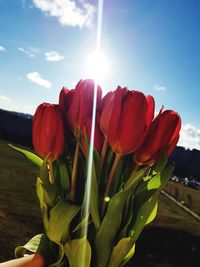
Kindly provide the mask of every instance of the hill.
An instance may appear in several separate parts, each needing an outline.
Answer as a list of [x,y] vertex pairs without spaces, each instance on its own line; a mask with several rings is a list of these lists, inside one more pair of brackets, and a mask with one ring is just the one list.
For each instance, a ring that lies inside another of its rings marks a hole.
[[32,147],[32,116],[28,114],[19,113],[17,112],[8,111],[0,109],[0,139],[19,144],[27,146]]

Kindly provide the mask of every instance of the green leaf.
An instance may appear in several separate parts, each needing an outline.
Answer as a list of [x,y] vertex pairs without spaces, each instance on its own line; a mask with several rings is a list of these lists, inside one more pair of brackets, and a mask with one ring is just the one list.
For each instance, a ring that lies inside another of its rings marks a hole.
[[92,177],[91,184],[90,201],[90,208],[91,214],[96,230],[98,230],[100,226],[100,217],[98,207],[98,201],[99,195],[98,190],[98,186],[96,178],[96,173],[94,165],[94,161],[93,160]]
[[[128,255],[130,251],[133,246],[133,243],[130,237],[125,237],[127,238],[122,238],[113,249],[112,252],[108,265],[108,267],[120,267],[122,263],[123,262],[125,257],[127,257],[127,253]],[[133,256],[133,253],[130,255]]]
[[56,202],[60,192],[60,190],[56,183],[52,184],[49,180],[49,175],[48,164],[47,162],[48,158],[46,158],[43,163],[40,169],[39,180],[37,180],[37,194],[40,201],[41,206],[45,205],[43,204],[53,207],[55,203]]
[[50,184],[49,176],[49,172],[48,159],[48,155],[43,162],[40,168],[39,178],[40,176],[40,178],[44,185],[45,183]]
[[55,184],[51,184],[47,185],[46,183],[46,185],[42,184],[43,189],[44,199],[45,203],[50,207],[53,207],[57,201],[58,197],[59,199],[59,194],[60,190],[58,186]]
[[131,175],[125,184],[124,189],[124,190],[128,190],[133,188],[140,182],[141,178],[143,178],[145,171],[146,173],[146,168],[144,168],[139,170],[135,173],[132,173]]
[[47,230],[49,222],[49,211],[51,207],[53,207],[56,202],[58,198],[59,193],[59,189],[56,184],[45,183],[45,185],[39,177],[37,179],[36,187],[36,191],[40,204],[40,206],[42,213],[45,230]]
[[155,218],[157,214],[158,206],[158,199],[155,203],[155,204],[147,220],[145,225],[146,225],[152,222]]
[[168,157],[167,157],[166,153],[163,153],[159,160],[154,164],[153,169],[153,173],[159,173],[164,170],[166,166],[168,161]]
[[131,239],[132,237],[133,243],[135,243],[143,229],[146,224],[147,223],[152,212],[155,208],[155,207],[157,200],[158,195],[158,191],[154,190],[149,191],[145,192],[144,191],[144,195],[146,193],[145,200],[142,202],[141,203],[140,208],[137,210],[132,210],[137,214],[136,217],[136,221],[135,219],[133,226],[131,227],[130,234]]
[[136,196],[134,202],[135,203],[133,213],[137,215],[133,218],[132,225],[130,233],[130,235],[134,242],[135,243],[140,234],[144,227],[148,224],[155,218],[157,211],[158,200],[157,199],[159,191],[164,187],[167,182],[173,171],[174,167],[175,166],[171,165],[166,168],[161,172],[156,175],[151,179],[145,182],[143,182],[145,186],[144,186],[142,191],[141,189],[139,194],[138,195],[136,191]]
[[65,249],[65,253],[68,259],[70,267],[90,267],[91,261],[91,248],[89,243],[86,237],[83,237],[79,239],[74,239],[65,244],[64,249]]
[[56,262],[55,262],[49,265],[51,266],[48,267],[57,267],[62,266],[64,260],[65,252],[64,254],[64,249],[63,245],[60,245],[59,248],[58,254]]
[[101,173],[101,159],[99,154],[97,150],[95,149],[94,148],[93,156],[94,160],[94,164],[96,173],[96,179],[98,184],[100,183]]
[[57,252],[57,246],[50,241],[45,234],[39,234],[35,236],[30,240],[23,246],[20,246],[16,247],[15,252],[15,257],[18,258],[22,257],[28,252],[34,253],[38,253],[42,254],[47,262],[49,263],[55,260],[56,250]]
[[128,234],[128,228],[132,220],[133,214],[132,209],[133,211],[133,194],[134,193],[130,192],[126,202],[125,207],[123,213],[122,221],[120,227],[119,233],[118,235],[118,239],[121,239],[127,236]]
[[70,186],[70,184],[68,172],[66,165],[62,162],[59,164],[59,166],[60,180],[61,186],[64,191],[68,191],[68,190]]
[[95,244],[96,249],[97,253],[97,266],[100,267],[105,267],[107,264],[110,254],[112,250],[113,243],[115,238],[121,222],[123,209],[128,195],[128,192],[124,191],[126,192],[121,192],[116,194],[112,197],[108,206],[108,208],[103,220],[100,228],[96,235]]
[[[89,214],[88,216],[86,216],[83,218],[82,218],[81,222],[78,223],[78,225],[76,225],[72,232],[74,233],[75,232],[81,229],[82,228],[88,227],[88,224],[91,223],[87,221],[89,220]],[[92,220],[91,222],[92,223]]]
[[72,221],[79,211],[80,210],[80,206],[70,204],[60,199],[55,206],[51,209],[49,223],[47,231],[47,235],[49,239],[58,244],[64,243],[67,242],[69,235],[69,230],[71,221]]
[[48,225],[49,221],[49,217],[48,208],[46,202],[44,200],[44,191],[42,185],[42,180],[41,182],[40,178],[37,178],[36,188],[36,192],[40,203],[40,207],[42,212],[43,221],[45,230],[47,230]]
[[28,159],[39,167],[41,167],[41,166],[43,162],[44,161],[33,153],[29,151],[22,149],[12,145],[13,144],[9,144],[9,146],[25,155]]
[[149,181],[147,185],[147,189],[150,190],[157,189],[162,190],[162,189],[166,184],[168,182],[169,178],[172,174],[174,169],[174,167],[175,166],[171,165],[169,166],[161,172],[156,175]]
[[[88,192],[89,188],[88,189],[87,182],[86,180],[85,189],[84,201],[82,207],[82,211],[84,212],[86,204],[88,193],[90,196],[90,201],[89,205],[92,218],[96,230],[98,230],[100,226],[100,218],[99,211],[98,207],[99,197],[97,178],[97,173],[94,159],[93,158],[92,167],[92,171],[91,184],[91,188],[90,192]],[[86,137],[85,139],[87,151],[87,156],[89,153],[89,143]],[[88,158],[87,160],[87,169],[88,167]],[[83,214],[83,216],[88,216],[87,214]]]
[[133,257],[133,256],[135,252],[135,244],[134,244],[128,253],[125,257],[123,261],[122,267],[123,266]]
[[128,197],[130,191],[134,189],[138,182],[143,176],[145,171],[145,169],[141,170],[140,170],[133,175],[132,174],[131,179],[127,186],[125,190],[115,194],[111,199],[108,206],[107,211],[105,215],[100,228],[97,234],[96,235],[95,245],[97,253],[97,266],[100,267],[105,267],[108,261],[112,248],[116,234],[119,229],[122,218],[124,207]]
[[45,235],[43,234],[39,234],[35,236],[30,240],[23,246],[20,246],[16,247],[15,252],[15,257],[18,258],[23,257],[27,250],[28,251],[34,253],[36,253],[42,238]]

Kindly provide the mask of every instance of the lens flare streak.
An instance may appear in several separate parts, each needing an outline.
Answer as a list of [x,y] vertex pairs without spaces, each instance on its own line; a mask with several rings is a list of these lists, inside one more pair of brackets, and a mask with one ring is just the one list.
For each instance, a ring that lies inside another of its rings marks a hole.
[[[93,104],[92,119],[91,133],[90,142],[89,153],[88,164],[87,175],[85,191],[86,192],[85,197],[85,207],[84,211],[83,218],[86,218],[86,221],[85,226],[82,231],[82,235],[83,237],[87,237],[88,229],[89,218],[90,202],[91,182],[92,176],[92,171],[93,155],[94,143],[95,123],[96,106],[97,94],[97,84],[95,81],[94,96]],[[98,3],[98,13],[97,30],[96,49],[96,53],[99,53],[100,51],[101,38],[102,24],[103,10],[103,6],[104,0],[99,0]],[[82,255],[81,257],[83,263],[86,256],[86,243],[84,243],[84,246],[82,250]]]

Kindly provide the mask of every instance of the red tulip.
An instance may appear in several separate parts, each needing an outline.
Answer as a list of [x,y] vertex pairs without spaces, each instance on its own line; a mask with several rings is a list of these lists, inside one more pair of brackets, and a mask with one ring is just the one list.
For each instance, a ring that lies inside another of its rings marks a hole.
[[178,142],[180,135],[181,123],[181,119],[179,119],[179,120],[173,135],[168,145],[167,151],[166,151],[168,156],[170,156],[170,155],[174,150]]
[[100,128],[105,137],[108,137],[108,135],[110,124],[110,120],[112,112],[114,100],[114,92],[109,92],[103,97],[102,102],[102,110],[100,120]]
[[135,152],[134,157],[136,163],[140,165],[145,164],[151,164],[155,162],[164,152],[168,153],[168,154],[172,152],[175,147],[176,143],[178,142],[179,134],[181,126],[181,120],[179,115],[175,112],[171,110],[167,110],[158,115],[154,120],[150,126],[144,141],[139,149]]
[[[118,87],[114,93],[113,106],[111,111],[109,126],[109,134],[108,132],[109,143],[114,152],[120,154],[128,154],[138,149],[142,142],[146,133],[147,125],[147,121],[148,105],[147,100],[145,96],[142,92],[136,91],[129,91],[125,88]],[[107,114],[109,114],[109,107],[107,110]]]
[[155,101],[153,97],[151,95],[147,95],[146,97],[148,105],[147,120],[146,119],[147,127],[149,127],[151,123],[154,118],[155,105]]
[[[76,87],[71,98],[71,100],[67,114],[67,120],[69,125],[74,132],[77,136],[80,136],[80,133],[84,131],[85,124],[87,119],[92,117],[93,101],[95,84],[93,80],[81,80],[76,86]],[[101,102],[101,93],[102,95],[101,89],[98,85],[97,87],[97,111],[99,110]]]
[[65,133],[67,136],[69,129],[67,119],[67,113],[69,109],[71,101],[72,101],[73,93],[74,93],[74,89],[70,90],[64,87],[63,87],[61,91],[60,90],[59,101],[59,107],[62,113],[63,121],[64,123]]
[[178,142],[180,135],[178,134],[175,139],[170,142],[169,144],[166,153],[167,151],[167,156],[169,157],[174,150]]
[[[99,115],[97,112],[95,127],[94,144],[94,148],[100,153],[101,151],[104,139],[104,138],[101,132],[99,125]],[[91,132],[92,123],[92,119],[90,118],[89,117],[86,121],[85,130],[86,136],[89,142],[90,142]],[[84,151],[85,156],[86,154],[86,149],[85,140],[83,138],[82,142]]]
[[69,103],[70,103],[69,92],[71,92],[70,90],[65,87],[63,87],[60,92],[59,97],[59,106],[60,110],[64,113],[66,112],[67,109],[68,111]]
[[64,149],[64,129],[63,125],[62,116],[58,105],[44,103],[39,105],[34,115],[33,120],[33,142],[34,148],[37,154],[43,159],[50,153],[49,157],[49,161],[53,161],[59,157],[63,153]]

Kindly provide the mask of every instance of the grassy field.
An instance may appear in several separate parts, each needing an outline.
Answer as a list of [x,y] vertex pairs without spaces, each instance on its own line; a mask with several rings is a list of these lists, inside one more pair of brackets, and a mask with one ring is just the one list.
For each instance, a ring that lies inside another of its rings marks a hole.
[[183,203],[199,215],[200,215],[200,190],[191,188],[182,184],[183,183],[178,183],[173,181],[169,181],[166,187],[166,191],[173,196],[178,200]]
[[6,142],[1,141],[0,144],[0,212],[0,260],[4,260],[13,257],[14,248],[18,245],[24,244],[32,236],[42,231],[41,219],[38,202],[35,193],[35,178],[38,172],[37,168],[27,160],[18,152],[10,148]]
[[[22,155],[8,146],[7,142],[0,141],[0,262],[6,260],[13,258],[14,248],[18,245],[24,244],[28,240],[34,235],[43,231],[39,207],[35,192],[35,179],[39,170]],[[161,194],[160,198],[158,215],[153,223],[141,236],[136,248],[136,255],[134,261],[129,264],[129,266],[138,267],[196,267],[195,262],[196,258],[200,259],[200,223]],[[195,200],[198,191],[192,189],[190,193]]]

